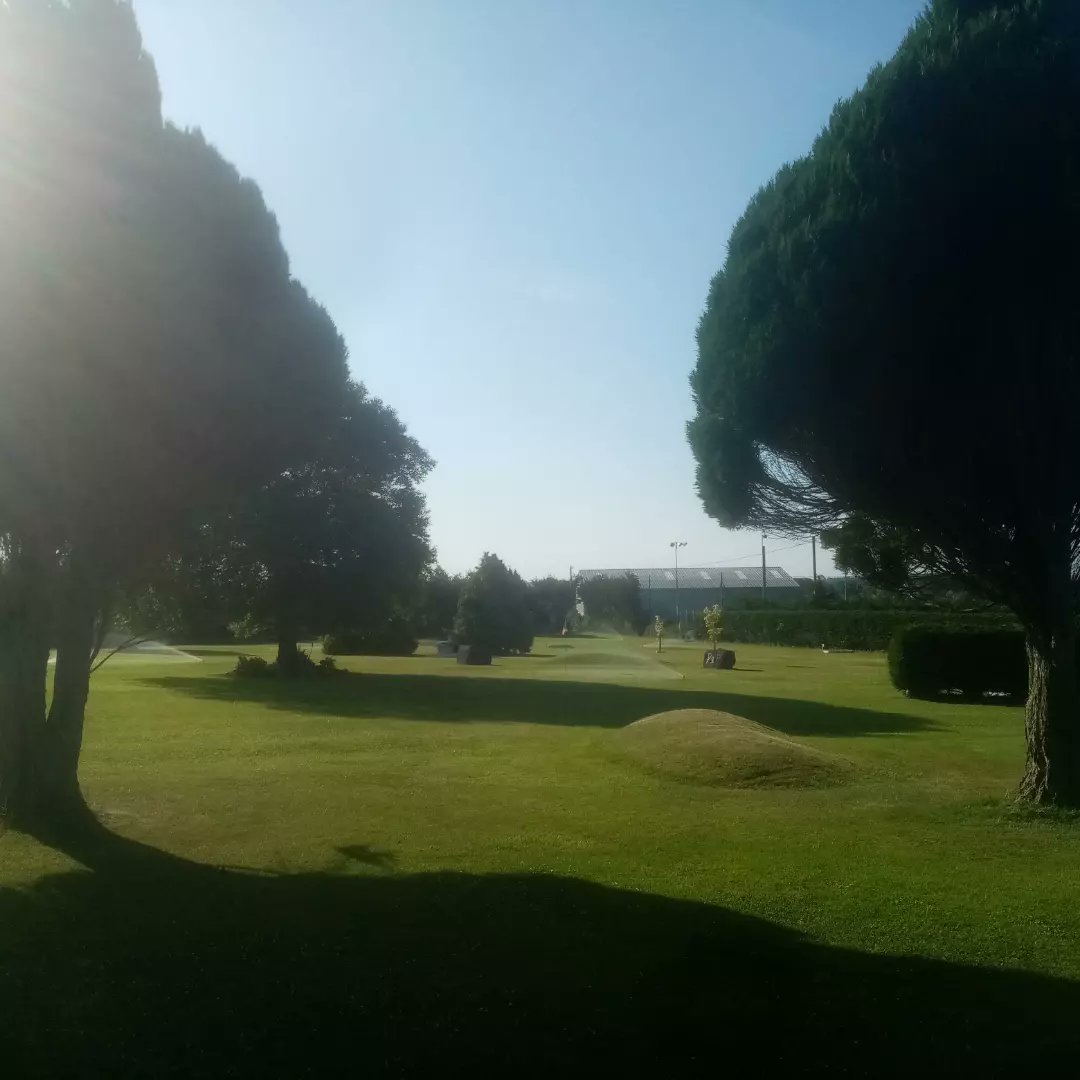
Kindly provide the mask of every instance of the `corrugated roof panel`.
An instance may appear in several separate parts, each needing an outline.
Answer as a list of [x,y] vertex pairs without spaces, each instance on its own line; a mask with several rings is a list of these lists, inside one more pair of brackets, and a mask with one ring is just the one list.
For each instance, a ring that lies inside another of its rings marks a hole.
[[[749,588],[760,589],[762,585],[762,569],[758,566],[727,568],[695,567],[680,568],[678,585],[679,589],[729,588],[738,589]],[[586,569],[579,572],[580,580],[587,581],[596,578],[620,578],[633,573],[638,579],[642,588],[670,589],[674,587],[675,574],[673,568],[610,568],[606,569]],[[782,567],[768,567],[767,587],[795,589],[799,586]]]

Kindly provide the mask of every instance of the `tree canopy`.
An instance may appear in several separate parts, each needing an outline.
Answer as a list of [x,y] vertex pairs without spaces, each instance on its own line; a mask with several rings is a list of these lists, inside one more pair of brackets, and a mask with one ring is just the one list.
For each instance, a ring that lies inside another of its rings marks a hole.
[[699,358],[692,380],[697,412],[688,429],[704,506],[721,523],[803,533],[858,520],[895,538],[927,568],[948,574],[1014,611],[1028,631],[1032,670],[1028,717],[1029,764],[1022,791],[1035,800],[1080,801],[1080,725],[1072,644],[1071,578],[1080,552],[1080,433],[1070,416],[1080,383],[1080,321],[1074,301],[1080,270],[1071,254],[1078,237],[1076,162],[1080,159],[1080,7],[1051,0],[934,1],[911,29],[892,60],[872,71],[863,88],[837,107],[807,156],[784,168],[756,195],[732,232],[723,269],[714,277],[698,332]]
[[235,617],[248,617],[269,627],[279,647],[278,670],[287,670],[296,658],[297,641],[329,633],[343,635],[373,630],[397,611],[412,609],[417,597],[421,574],[431,559],[425,501],[418,487],[434,464],[390,408],[354,382],[342,397],[338,414],[325,431],[313,454],[296,461],[212,524],[223,546],[223,558],[233,577]]
[[585,617],[591,626],[612,627],[620,631],[642,632],[648,622],[642,601],[640,581],[636,575],[629,572],[619,577],[611,578],[597,576],[581,582],[578,590],[584,609]]
[[[0,7],[0,313],[5,332],[0,391],[0,552],[3,564],[2,637],[0,644],[0,810],[31,816],[41,806],[81,805],[76,776],[94,635],[118,585],[196,512],[268,477],[310,446],[330,415],[347,373],[333,323],[318,316],[304,288],[292,278],[276,224],[255,183],[244,179],[198,134],[163,123],[154,66],[143,50],[131,5],[110,0],[16,0]],[[45,714],[44,685],[49,642],[58,646],[53,698]]]
[[416,631],[424,637],[445,638],[451,634],[458,606],[463,579],[460,575],[451,576],[441,566],[435,565],[427,569],[422,578],[415,613]]
[[565,629],[575,613],[575,599],[576,591],[574,582],[569,579],[561,579],[551,576],[533,580],[527,586],[527,598],[534,632],[543,635],[559,635]]
[[278,671],[286,673],[300,662],[298,642],[332,634],[343,652],[349,641],[378,640],[380,632],[402,623],[411,634],[412,613],[430,557],[425,501],[417,486],[432,467],[431,460],[387,405],[369,396],[362,384],[350,383],[341,397],[337,416],[325,429],[314,452],[295,462],[267,482],[241,495],[189,533],[130,595],[120,615],[132,631],[173,634],[228,627],[243,639],[267,639],[278,643]]
[[347,370],[332,325],[313,326],[308,295],[291,277],[276,223],[255,183],[244,179],[199,135],[163,123],[153,64],[143,52],[131,8],[111,0],[84,0],[71,6],[25,0],[2,9],[0,43],[0,223],[6,239],[0,254],[0,313],[5,329],[4,393],[0,396],[0,451],[23,467],[0,471],[0,512],[15,529],[94,547],[96,560],[121,562],[167,528],[191,504],[237,488],[287,462],[321,424]]

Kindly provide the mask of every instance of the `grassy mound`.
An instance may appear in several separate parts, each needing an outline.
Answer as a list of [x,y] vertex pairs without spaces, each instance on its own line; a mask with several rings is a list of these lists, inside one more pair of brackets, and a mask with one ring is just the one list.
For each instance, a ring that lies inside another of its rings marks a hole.
[[684,709],[664,712],[636,721],[620,731],[618,736],[627,755],[649,769],[667,776],[705,784],[732,787],[809,787],[841,783],[850,772],[850,763],[841,758],[799,743],[750,720],[720,711],[700,709]]

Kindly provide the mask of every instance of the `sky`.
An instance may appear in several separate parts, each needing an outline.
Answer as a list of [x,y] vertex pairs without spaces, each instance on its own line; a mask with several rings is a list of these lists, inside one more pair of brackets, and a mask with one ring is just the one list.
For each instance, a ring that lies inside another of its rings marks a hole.
[[[685,541],[680,565],[744,565],[760,561],[760,535],[723,530],[700,509],[684,427],[694,408],[687,380],[696,360],[695,329],[732,227],[754,192],[784,163],[805,153],[836,102],[856,90],[874,64],[888,58],[923,5],[917,0],[303,0],[134,0],[145,43],[157,65],[167,118],[197,128],[260,187],[279,221],[294,273],[330,311],[348,344],[354,376],[392,407],[438,464],[425,485],[438,560],[450,572],[466,571],[489,549],[528,578],[583,568],[671,565],[671,541]],[[768,538],[769,561],[799,575],[810,571],[809,538]],[[819,549],[818,573],[832,569]]]

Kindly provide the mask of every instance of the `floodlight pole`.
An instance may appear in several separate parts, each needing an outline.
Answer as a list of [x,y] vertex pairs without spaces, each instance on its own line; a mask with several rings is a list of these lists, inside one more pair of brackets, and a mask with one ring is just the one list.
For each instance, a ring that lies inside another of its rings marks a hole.
[[816,599],[818,584],[816,565],[816,536],[811,536],[812,554],[812,600]]
[[762,555],[762,600],[763,606],[767,603],[766,592],[767,587],[766,576],[766,554],[765,543],[768,537],[763,532],[761,537],[762,541],[761,549]]
[[678,549],[686,546],[686,542],[682,541],[670,541],[669,546],[674,549],[675,591],[675,610],[677,627],[681,633],[681,616],[679,603],[678,582]]

